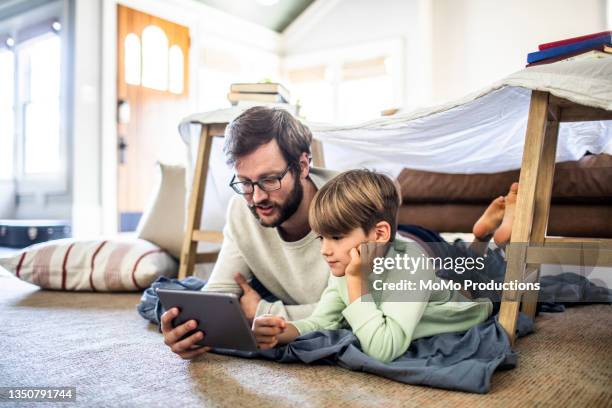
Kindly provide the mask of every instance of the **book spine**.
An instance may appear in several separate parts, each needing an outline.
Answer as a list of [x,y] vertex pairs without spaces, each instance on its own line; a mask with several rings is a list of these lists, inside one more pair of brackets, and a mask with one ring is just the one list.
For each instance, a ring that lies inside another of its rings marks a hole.
[[607,35],[571,44],[548,49],[546,50],[529,53],[527,57],[527,62],[531,63],[565,54],[590,48],[599,45],[612,42],[612,35],[608,34]]
[[548,58],[531,63],[526,65],[527,67],[539,65],[549,64],[555,62],[567,60],[582,54],[587,53],[591,51],[604,51],[604,45],[601,45],[587,49],[574,52],[565,54],[559,56]]
[[603,36],[607,34],[612,34],[612,31],[606,31],[602,32],[566,39],[548,43],[540,44],[538,47],[539,50],[543,50],[552,48],[560,46],[567,45],[578,42],[598,37]]

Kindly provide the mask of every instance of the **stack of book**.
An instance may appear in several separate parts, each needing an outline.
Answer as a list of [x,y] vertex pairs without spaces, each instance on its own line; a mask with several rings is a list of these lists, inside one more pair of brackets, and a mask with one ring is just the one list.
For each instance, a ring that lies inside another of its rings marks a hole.
[[279,103],[289,103],[290,99],[289,91],[279,83],[233,83],[230,88],[230,92],[228,95],[228,100],[234,105],[244,102]]
[[612,31],[606,31],[588,35],[566,39],[539,45],[539,51],[529,53],[527,57],[527,67],[541,65],[561,61],[567,61],[572,60],[606,58],[612,56]]

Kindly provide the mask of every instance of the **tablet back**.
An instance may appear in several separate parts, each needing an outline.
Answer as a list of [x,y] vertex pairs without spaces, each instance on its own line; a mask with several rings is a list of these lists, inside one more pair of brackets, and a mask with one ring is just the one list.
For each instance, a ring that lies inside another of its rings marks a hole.
[[163,306],[167,310],[173,307],[178,307],[180,311],[179,315],[173,320],[173,326],[177,326],[192,319],[198,321],[198,328],[186,334],[185,338],[199,330],[203,331],[205,336],[198,344],[217,348],[248,351],[254,351],[258,349],[249,324],[240,306],[240,302],[237,296],[233,294],[183,290],[156,289]]

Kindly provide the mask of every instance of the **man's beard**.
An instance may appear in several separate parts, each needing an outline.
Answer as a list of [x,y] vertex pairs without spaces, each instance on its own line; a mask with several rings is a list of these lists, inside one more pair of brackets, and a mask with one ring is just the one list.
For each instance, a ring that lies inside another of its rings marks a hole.
[[[279,205],[266,200],[256,205],[249,205],[249,208],[260,224],[265,227],[278,227],[293,215],[297,210],[303,198],[303,187],[298,176],[296,177],[294,186],[284,204]],[[278,210],[278,215],[277,219],[270,222],[265,222],[262,220],[257,212],[257,206],[268,206],[271,205]]]

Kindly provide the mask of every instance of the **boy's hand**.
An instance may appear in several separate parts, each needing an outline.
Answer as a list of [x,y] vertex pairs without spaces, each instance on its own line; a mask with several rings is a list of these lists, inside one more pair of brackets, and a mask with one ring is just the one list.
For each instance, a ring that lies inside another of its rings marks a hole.
[[259,349],[264,350],[272,348],[278,344],[279,340],[278,336],[283,333],[286,327],[286,322],[281,316],[263,315],[254,319],[252,329]]
[[349,254],[350,254],[351,259],[345,270],[345,275],[352,277],[361,277],[361,261],[360,248],[356,247],[351,249]]

